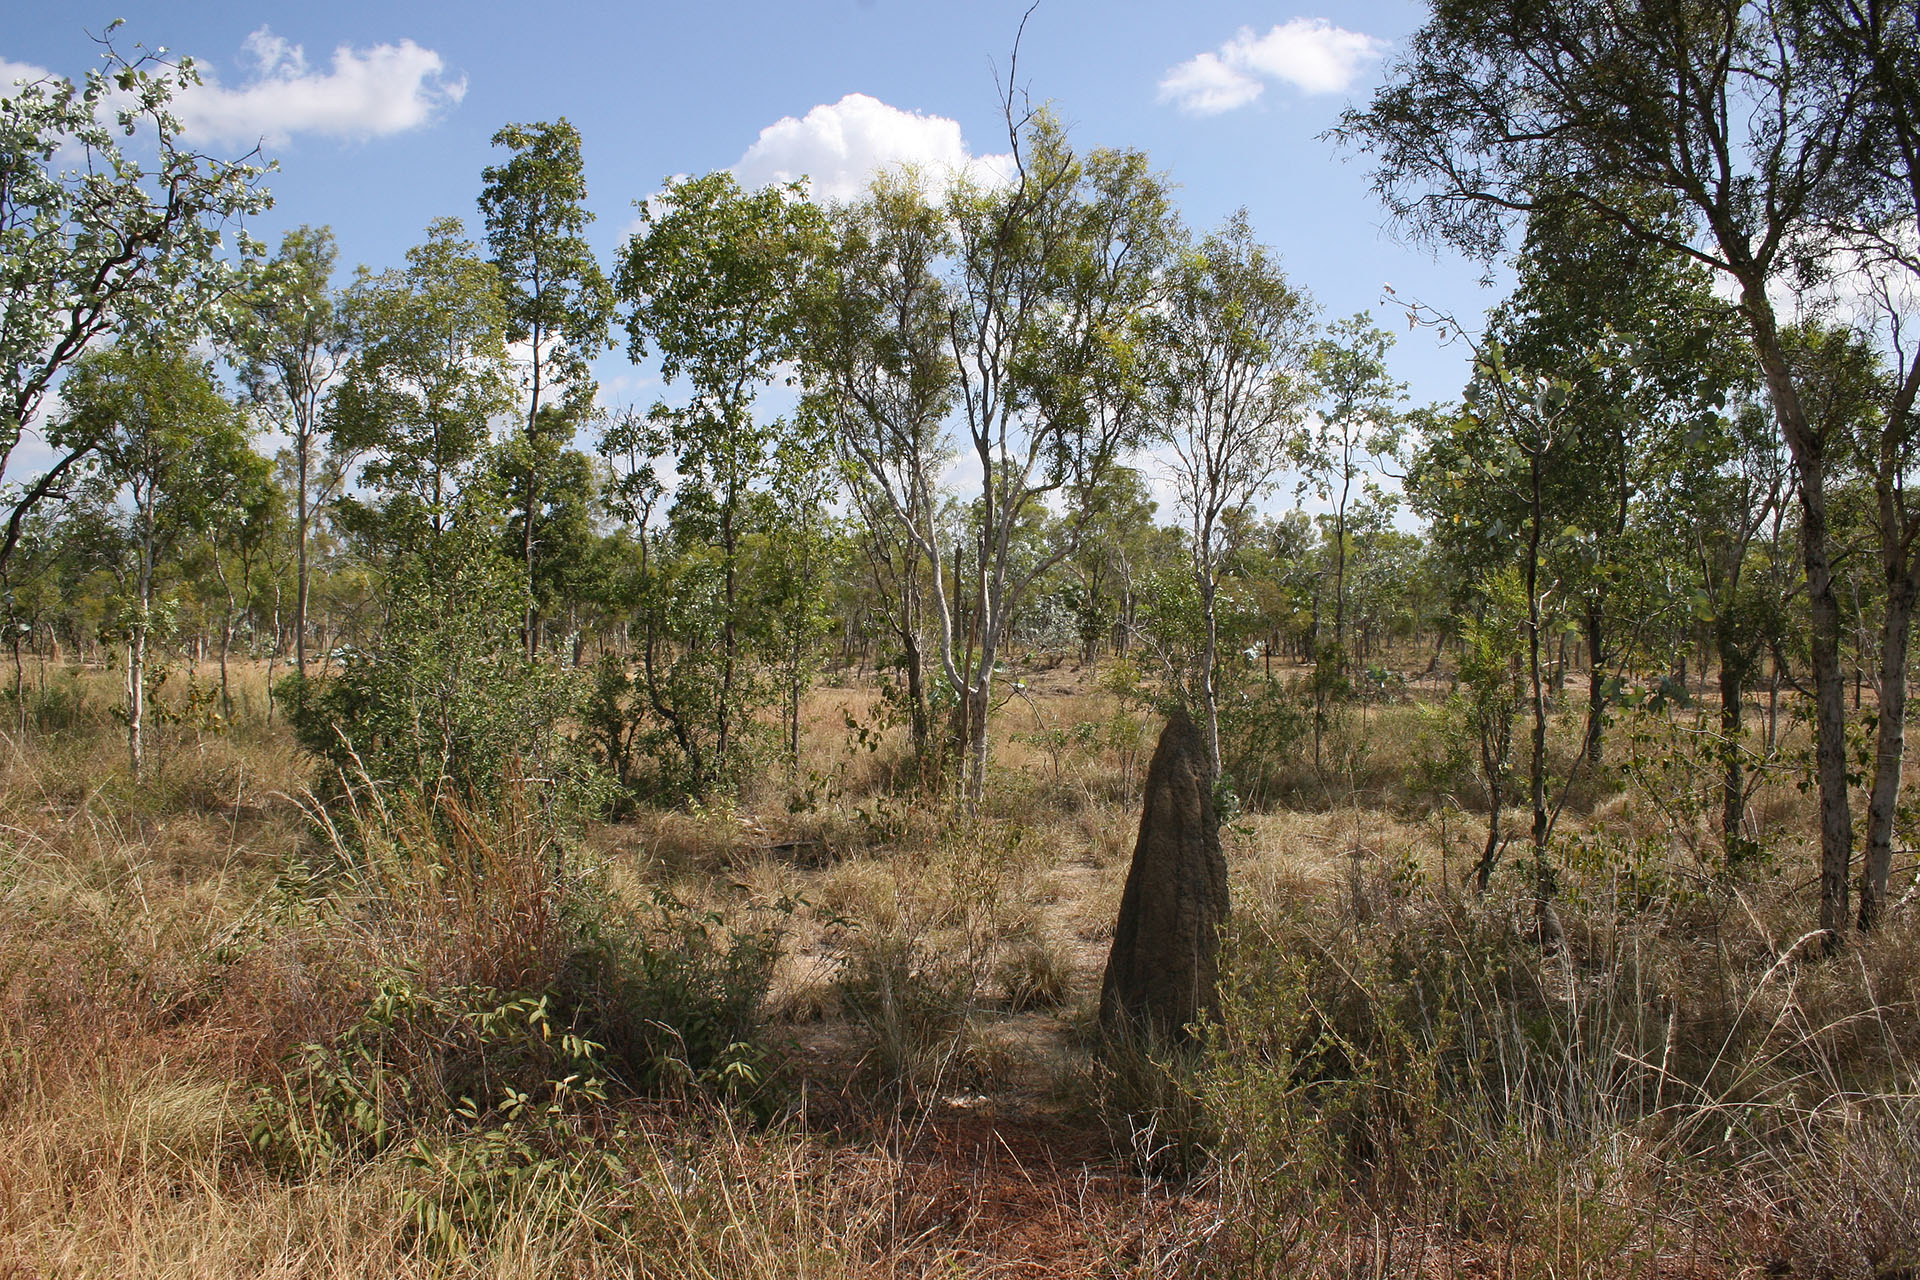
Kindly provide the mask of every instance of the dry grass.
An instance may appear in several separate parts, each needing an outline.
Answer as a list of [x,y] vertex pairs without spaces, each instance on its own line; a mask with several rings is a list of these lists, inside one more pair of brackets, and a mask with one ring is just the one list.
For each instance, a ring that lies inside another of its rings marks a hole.
[[[471,855],[506,858],[470,882],[443,881],[447,846],[328,844],[299,812],[308,767],[262,711],[261,673],[240,672],[241,714],[224,731],[168,725],[135,786],[110,716],[112,673],[50,674],[46,722],[0,738],[0,1270],[0,1276],[671,1276],[1586,1275],[1891,1277],[1919,1264],[1920,943],[1910,902],[1877,939],[1821,964],[1792,949],[1806,929],[1809,802],[1783,777],[1760,788],[1750,814],[1773,860],[1739,880],[1718,873],[1705,811],[1676,784],[1655,796],[1615,765],[1576,781],[1562,824],[1564,955],[1532,943],[1514,848],[1485,904],[1462,888],[1485,826],[1470,787],[1435,792],[1412,766],[1431,744],[1432,722],[1409,704],[1351,712],[1328,767],[1293,757],[1273,775],[1290,806],[1240,815],[1228,828],[1242,985],[1222,1057],[1139,1066],[1167,1110],[1130,1109],[1086,1031],[1137,824],[1138,782],[1153,726],[1071,667],[1049,667],[999,712],[992,800],[977,818],[912,791],[902,726],[877,724],[873,690],[822,687],[808,699],[802,767],[763,778],[730,808],[641,813],[566,846],[588,896],[545,902],[547,879],[513,880],[554,853],[476,815]],[[260,1090],[286,1089],[295,1046],[338,1042],[386,971],[433,975],[449,989],[538,986],[565,969],[579,910],[641,930],[654,893],[738,928],[774,912],[783,931],[763,1010],[775,1082],[756,1118],[689,1094],[671,1105],[613,1094],[525,1132],[539,1159],[501,1174],[489,1142],[518,1128],[436,1121],[407,1143],[285,1167],[254,1149]],[[1165,1148],[1183,1123],[1202,1154],[1181,1178],[1144,1178],[1134,1157]],[[423,1205],[464,1215],[444,1239]],[[1569,714],[1554,749],[1570,762],[1577,727]]]

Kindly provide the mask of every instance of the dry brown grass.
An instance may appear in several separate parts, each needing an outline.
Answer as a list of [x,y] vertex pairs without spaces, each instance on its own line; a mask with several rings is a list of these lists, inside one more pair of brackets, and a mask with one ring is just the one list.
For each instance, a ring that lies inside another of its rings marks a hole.
[[[1569,959],[1500,952],[1545,995],[1464,1010],[1556,1097],[1502,1128],[1477,1104],[1354,1111],[1371,1092],[1232,1092],[1218,1075],[1176,1080],[1213,1153],[1191,1180],[1143,1180],[1098,1110],[1115,1103],[1086,1033],[1138,819],[1138,776],[1153,726],[1068,666],[1036,671],[998,714],[992,799],[976,819],[910,788],[903,726],[882,726],[874,751],[846,723],[874,724],[873,690],[821,687],[808,697],[802,768],[768,775],[733,805],[691,813],[642,811],[575,848],[611,902],[642,905],[657,888],[732,920],[783,904],[785,937],[766,1001],[782,1090],[769,1123],[699,1103],[612,1102],[570,1114],[548,1143],[555,1165],[465,1231],[465,1252],[434,1247],[420,1232],[420,1204],[445,1202],[484,1132],[427,1134],[439,1166],[392,1150],[287,1171],[249,1146],[257,1088],[283,1087],[287,1051],[340,1034],[381,965],[512,987],[532,907],[404,891],[432,869],[401,846],[362,889],[381,909],[331,916],[314,905],[328,857],[296,807],[308,768],[280,731],[261,722],[260,673],[242,672],[243,714],[223,733],[169,726],[141,786],[128,779],[111,719],[112,673],[74,680],[66,727],[0,738],[0,1239],[0,1276],[580,1276],[1723,1275],[1891,1276],[1914,1261],[1920,954],[1911,902],[1880,937],[1824,964],[1790,951],[1806,928],[1809,803],[1785,778],[1761,788],[1752,810],[1774,862],[1738,880],[1718,875],[1701,813],[1654,802],[1610,772],[1577,786],[1561,828],[1592,848],[1562,876]],[[1471,957],[1457,938],[1523,934],[1528,918],[1513,845],[1487,904],[1461,889],[1484,828],[1471,791],[1434,797],[1408,781],[1426,729],[1414,706],[1354,711],[1336,770],[1289,763],[1294,808],[1239,815],[1226,835],[1237,910],[1269,925],[1274,957],[1319,966],[1325,1026],[1351,1038],[1377,1022],[1340,1022],[1404,986],[1420,955]],[[1359,1117],[1408,1144],[1395,1160],[1371,1166],[1313,1136]],[[1279,1271],[1248,1260],[1248,1225],[1304,1241]],[[1285,1105],[1305,1119],[1282,1154],[1242,1124]],[[1386,1060],[1423,1071],[1417,1019]],[[1088,745],[1046,735],[1081,722],[1115,727]],[[1671,851],[1657,866],[1632,863],[1618,851],[1643,845]],[[1578,1026],[1577,1051],[1532,1027]]]

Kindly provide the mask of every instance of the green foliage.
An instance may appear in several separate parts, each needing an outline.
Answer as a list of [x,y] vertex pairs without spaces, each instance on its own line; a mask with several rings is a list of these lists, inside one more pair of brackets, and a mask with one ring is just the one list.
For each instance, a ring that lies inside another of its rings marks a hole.
[[1312,701],[1298,687],[1271,679],[1251,679],[1230,690],[1221,705],[1221,749],[1223,778],[1229,779],[1242,804],[1261,810],[1284,798],[1291,769],[1299,762],[1304,745],[1310,740],[1314,714]]
[[501,785],[514,778],[535,779],[563,812],[584,813],[599,802],[597,779],[580,745],[564,733],[587,693],[580,674],[527,660],[519,639],[525,584],[481,530],[464,521],[427,552],[402,563],[386,587],[387,625],[367,646],[346,653],[340,672],[304,681],[291,675],[281,694],[302,745],[328,763],[338,775],[433,796],[499,798]]
[[374,1155],[423,1134],[557,1119],[607,1096],[601,1046],[556,1022],[548,995],[509,995],[484,987],[424,991],[397,975],[379,984],[360,1019],[328,1044],[307,1044],[296,1051],[283,1086],[259,1096],[251,1140],[256,1149],[277,1151],[304,1165],[338,1157]]
[[[644,632],[640,678],[645,696],[633,708],[651,722],[642,738],[662,767],[662,784],[698,798],[734,788],[751,772],[756,742],[765,736],[755,714],[775,698],[771,670],[783,666],[790,742],[797,736],[797,700],[810,643],[820,632],[821,447],[808,426],[755,414],[754,400],[797,349],[804,275],[822,228],[820,212],[786,187],[747,193],[727,172],[673,183],[663,198],[643,209],[645,226],[623,250],[616,280],[634,358],[657,353],[664,376],[689,388],[689,402],[621,415],[602,438],[601,453],[617,468],[612,499],[637,528],[639,554],[628,596]],[[677,478],[669,504],[654,464],[669,455]],[[669,519],[663,532],[650,523],[663,506]]]
[[577,1016],[603,1041],[613,1070],[624,1086],[638,1091],[681,1095],[696,1091],[744,1102],[765,1101],[771,1073],[759,1038],[764,1002],[795,902],[783,901],[731,921],[715,911],[698,909],[663,889],[652,892],[649,910],[636,918],[611,913],[594,917],[558,988]]
[[[190,59],[169,65],[155,54],[128,60],[103,39],[105,58],[78,86],[61,76],[40,78],[0,94],[0,326],[0,479],[24,432],[65,370],[114,331],[161,334],[182,347],[190,343],[212,301],[233,284],[236,264],[221,257],[222,229],[228,222],[265,209],[270,201],[254,165],[220,161],[180,143],[181,125],[172,109],[175,98],[199,82]],[[61,446],[50,468],[6,500],[10,518],[0,549],[0,571],[9,562],[25,517],[91,452],[91,438],[79,437]],[[256,247],[242,234],[242,258]]]
[[[506,340],[530,344],[530,431],[544,407],[558,408],[561,419],[576,425],[590,411],[594,386],[587,364],[605,345],[613,308],[612,292],[583,235],[595,216],[587,209],[580,134],[563,118],[553,122],[509,125],[494,133],[492,143],[511,152],[505,163],[485,168],[479,205],[507,311]],[[543,406],[542,395],[552,389],[561,392],[559,405]]]
[[466,467],[485,450],[492,418],[511,409],[515,398],[506,344],[509,322],[496,268],[480,258],[458,219],[442,218],[430,224],[426,241],[408,250],[406,266],[374,274],[362,268],[343,305],[357,345],[326,411],[337,457],[359,461],[358,481],[376,494],[378,507],[362,510],[359,522],[375,550],[412,552],[444,529],[453,514]]

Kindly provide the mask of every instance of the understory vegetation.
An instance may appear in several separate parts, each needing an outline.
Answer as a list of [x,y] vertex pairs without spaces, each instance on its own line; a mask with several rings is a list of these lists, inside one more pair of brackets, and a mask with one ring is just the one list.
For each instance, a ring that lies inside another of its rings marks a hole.
[[[694,811],[642,807],[616,823],[565,821],[524,781],[486,803],[391,790],[302,754],[283,725],[243,716],[218,731],[170,725],[137,786],[115,741],[110,676],[49,673],[66,720],[6,738],[0,908],[0,1131],[11,1154],[0,1209],[8,1266],[20,1274],[989,1275],[1345,1275],[1894,1274],[1915,1252],[1920,967],[1904,888],[1887,929],[1820,959],[1803,921],[1811,823],[1792,769],[1768,776],[1751,800],[1759,853],[1729,871],[1712,841],[1714,765],[1693,711],[1639,712],[1634,731],[1682,744],[1657,778],[1626,759],[1573,797],[1554,844],[1562,947],[1543,949],[1526,866],[1502,864],[1484,896],[1474,888],[1485,796],[1433,800],[1432,736],[1444,726],[1444,686],[1341,712],[1322,751],[1353,764],[1331,800],[1302,737],[1274,776],[1288,803],[1241,812],[1225,835],[1236,893],[1219,1015],[1189,1050],[1101,1044],[1092,1014],[1138,813],[1141,749],[1156,730],[1088,670],[1045,662],[1022,674],[1039,715],[1131,730],[1065,755],[1010,732],[981,812],[914,792],[908,728],[868,729],[886,705],[866,681],[828,679],[803,704],[804,789],[775,783]],[[1574,713],[1556,722],[1554,750],[1571,758],[1582,726]],[[264,706],[258,669],[239,685]]]

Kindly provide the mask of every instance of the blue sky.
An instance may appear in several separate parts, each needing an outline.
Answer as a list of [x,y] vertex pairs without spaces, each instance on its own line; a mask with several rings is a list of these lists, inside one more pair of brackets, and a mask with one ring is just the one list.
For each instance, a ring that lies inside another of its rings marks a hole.
[[[736,167],[750,181],[802,170],[847,190],[875,165],[902,159],[941,161],[1007,149],[995,89],[1025,5],[998,0],[946,5],[895,0],[790,0],[786,3],[639,5],[589,4],[125,4],[120,9],[0,0],[0,79],[31,67],[77,76],[96,54],[85,33],[125,15],[117,43],[164,46],[195,57],[209,86],[183,110],[205,149],[232,154],[260,140],[282,168],[271,180],[277,207],[252,229],[270,242],[298,222],[332,225],[344,264],[393,265],[433,217],[454,213],[478,227],[474,204],[492,133],[504,123],[569,117],[583,133],[597,244],[608,257],[634,219],[633,206],[670,175]],[[1465,357],[1380,305],[1381,285],[1470,318],[1496,300],[1474,265],[1395,242],[1367,189],[1367,168],[1317,138],[1348,102],[1364,101],[1387,59],[1421,21],[1423,4],[1386,2],[1311,7],[1205,0],[1180,5],[1044,0],[1028,21],[1016,81],[1056,108],[1079,144],[1141,147],[1174,182],[1188,224],[1205,230],[1240,205],[1329,319],[1368,308],[1401,334],[1394,365],[1419,402],[1458,394]],[[615,400],[624,381],[617,360],[601,370]]]

